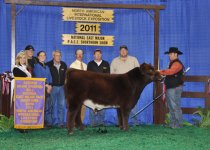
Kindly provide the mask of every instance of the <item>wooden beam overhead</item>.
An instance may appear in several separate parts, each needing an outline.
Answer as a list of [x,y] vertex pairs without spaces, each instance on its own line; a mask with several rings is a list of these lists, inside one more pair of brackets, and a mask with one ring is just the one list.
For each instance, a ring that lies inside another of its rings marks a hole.
[[47,6],[51,6],[68,7],[77,7],[94,8],[109,8],[126,9],[153,9],[158,10],[165,9],[165,6],[161,5],[151,5],[133,4],[117,4],[99,3],[91,3],[73,2],[60,2],[44,1],[26,0],[5,0],[5,3],[21,5],[30,5]]

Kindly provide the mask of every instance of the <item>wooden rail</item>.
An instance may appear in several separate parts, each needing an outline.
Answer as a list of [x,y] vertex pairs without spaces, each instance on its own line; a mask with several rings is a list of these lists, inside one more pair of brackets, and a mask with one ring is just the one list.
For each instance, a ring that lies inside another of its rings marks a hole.
[[[210,108],[210,94],[208,93],[209,91],[209,86],[210,76],[186,76],[184,79],[185,82],[203,82],[205,87],[204,91],[202,92],[195,92],[183,91],[182,96],[182,98],[201,98],[205,100],[205,108]],[[182,108],[183,114],[193,114],[197,109],[198,108]]]

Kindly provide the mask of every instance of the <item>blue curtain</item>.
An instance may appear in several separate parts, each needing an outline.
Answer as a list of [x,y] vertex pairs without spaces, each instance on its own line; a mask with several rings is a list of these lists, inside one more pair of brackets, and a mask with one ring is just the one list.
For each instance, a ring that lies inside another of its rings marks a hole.
[[10,66],[11,48],[11,38],[10,15],[10,5],[6,5],[2,2],[4,1],[0,1],[0,73],[5,72],[3,71],[8,71],[10,70]]
[[[115,35],[114,47],[78,46],[65,46],[61,45],[62,40],[61,35],[65,33],[75,33],[75,22],[62,22],[62,8],[60,7],[29,6],[27,5],[17,17],[16,28],[16,52],[24,49],[26,45],[31,44],[35,47],[35,53],[41,50],[45,50],[47,53],[47,58],[49,61],[52,57],[52,51],[59,48],[63,54],[63,59],[68,65],[75,60],[74,52],[76,48],[80,48],[85,50],[84,61],[87,63],[93,59],[93,51],[97,48],[101,48],[103,52],[103,59],[104,59],[111,63],[112,59],[119,55],[119,46],[125,44],[128,46],[130,55],[137,57],[140,63],[146,62],[153,64],[154,30],[154,23],[152,19],[145,10],[114,9],[115,15],[114,23],[101,23],[101,29],[102,35]],[[188,0],[184,1],[180,0],[175,1],[167,0],[118,0],[114,1],[108,0],[88,0],[87,2],[112,3],[152,4],[161,4],[166,6],[166,9],[160,12],[160,43],[159,47],[160,51],[160,68],[163,69],[167,67],[168,63],[168,57],[163,54],[171,46],[176,46],[185,53],[180,58],[186,67],[190,65],[191,69],[187,75],[209,75],[210,73],[208,56],[210,53],[210,32],[209,28],[210,24],[210,12],[209,14],[210,1],[206,0],[201,1],[195,0]],[[6,70],[10,70],[11,41],[10,20],[10,5],[6,4],[2,1],[0,1],[0,57],[0,73]],[[145,88],[138,103],[138,108],[140,109],[152,100],[153,93],[152,89],[153,85],[151,84]],[[139,123],[151,124],[153,121],[153,105],[144,111],[139,116]],[[182,106],[187,107],[205,106],[203,100],[188,100],[182,99]],[[115,110],[106,110],[106,122],[112,124],[116,122],[116,115]],[[187,84],[186,82],[185,90],[195,89],[201,90],[203,86],[202,84]],[[88,111],[85,123],[89,123]],[[189,120],[191,116],[189,115],[185,115],[185,119]],[[17,9],[18,10],[23,6],[18,6]],[[67,0],[56,0],[59,1],[69,1]]]

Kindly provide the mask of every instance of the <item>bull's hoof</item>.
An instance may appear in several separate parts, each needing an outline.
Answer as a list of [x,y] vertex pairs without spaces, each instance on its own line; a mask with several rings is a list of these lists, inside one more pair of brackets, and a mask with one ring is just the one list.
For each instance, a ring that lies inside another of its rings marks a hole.
[[73,135],[73,131],[70,131],[69,129],[68,134],[69,135]]
[[76,125],[75,127],[81,131],[83,131],[85,129],[84,125]]
[[123,128],[123,131],[128,131],[130,129],[126,128]]
[[79,129],[80,131],[84,131],[85,127],[84,126],[80,126]]
[[128,127],[124,127],[123,130],[124,131],[128,131]]

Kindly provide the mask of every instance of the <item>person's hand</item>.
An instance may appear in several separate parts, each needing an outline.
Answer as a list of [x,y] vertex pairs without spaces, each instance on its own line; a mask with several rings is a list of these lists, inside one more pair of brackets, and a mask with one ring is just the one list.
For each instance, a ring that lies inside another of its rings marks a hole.
[[52,90],[52,86],[47,84],[46,83],[47,93],[50,94]]
[[163,74],[163,70],[158,70],[158,71],[162,76]]

